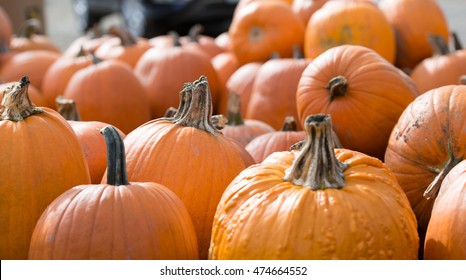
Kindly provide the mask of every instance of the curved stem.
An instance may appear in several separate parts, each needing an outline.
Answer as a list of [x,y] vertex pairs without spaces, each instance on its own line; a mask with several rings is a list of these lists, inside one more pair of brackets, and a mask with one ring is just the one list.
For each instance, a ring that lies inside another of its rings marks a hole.
[[211,119],[212,115],[212,101],[211,97],[210,90],[206,76],[201,76],[199,80],[193,82],[192,86],[192,90],[191,101],[187,110],[185,114],[180,117],[175,123],[182,126],[187,126],[196,128],[210,133],[214,135],[217,130],[212,123]]
[[441,170],[439,173],[427,188],[425,191],[423,195],[426,199],[435,199],[437,196],[439,192],[442,183],[445,178],[452,168],[453,169],[460,161],[461,163],[462,159],[455,158],[455,157],[451,155],[449,159],[445,165]]
[[189,31],[188,36],[191,42],[199,42],[199,37],[204,30],[204,27],[200,24],[195,24],[195,25],[191,27]]
[[428,40],[431,47],[434,53],[434,55],[440,56],[441,55],[445,55],[451,53],[449,47],[447,43],[443,37],[438,35],[428,35]]
[[27,76],[23,76],[18,82],[11,86],[6,89],[3,93],[3,97],[1,105],[4,107],[0,111],[0,120],[20,121],[30,116],[36,114],[44,112],[35,106],[31,101],[28,95],[28,87],[30,82]]
[[282,127],[281,127],[280,131],[297,131],[297,125],[295,120],[293,116],[286,116],[285,119],[285,121]]
[[330,80],[328,85],[325,89],[329,90],[330,96],[330,101],[332,101],[337,97],[346,95],[348,84],[347,79],[343,76],[340,75],[335,77]]
[[57,108],[57,112],[61,115],[67,120],[78,121],[80,121],[80,117],[78,112],[77,109],[75,101],[71,99],[66,98],[62,96],[58,96],[55,101],[56,101]]
[[127,30],[116,26],[112,26],[108,29],[108,33],[119,38],[122,46],[127,47],[138,44],[137,43],[137,39]]
[[235,92],[231,92],[229,96],[227,112],[227,124],[232,126],[236,126],[243,125],[244,121],[241,114],[241,101],[240,96],[239,94]]
[[180,102],[177,110],[175,114],[172,119],[175,122],[182,118],[186,113],[189,108],[191,102],[193,85],[192,83],[185,83],[183,87],[183,90],[179,92],[180,98]]
[[125,185],[129,185],[127,174],[125,156],[125,150],[123,141],[115,127],[109,125],[102,128],[100,132],[104,136],[107,147],[107,184],[115,186]]
[[307,187],[313,190],[322,190],[332,188],[338,189],[345,186],[344,176],[343,171],[347,168],[348,164],[340,162],[335,157],[333,135],[330,115],[318,114],[320,115],[311,115],[306,118],[305,122],[306,138],[303,146],[290,167],[285,172],[284,180],[300,186]]

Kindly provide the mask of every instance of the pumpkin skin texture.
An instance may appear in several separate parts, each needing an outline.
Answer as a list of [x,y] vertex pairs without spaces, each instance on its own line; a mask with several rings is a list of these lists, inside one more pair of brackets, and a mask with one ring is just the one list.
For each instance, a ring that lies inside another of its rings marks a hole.
[[330,114],[334,123],[333,127],[340,140],[343,147],[382,159],[384,155],[390,134],[399,117],[408,104],[419,94],[415,85],[411,78],[389,63],[374,51],[366,47],[353,45],[346,45],[333,48],[325,52],[310,63],[303,73],[299,83],[296,100],[298,113],[301,124],[306,116],[319,113]]
[[424,251],[424,259],[461,260],[466,260],[466,237],[465,239],[466,226],[466,160],[463,160],[450,171],[442,183],[440,190],[433,207],[431,216],[427,230]]
[[[261,163],[247,168],[236,177],[224,192],[215,216],[209,258],[214,259],[372,259],[417,259],[418,241],[415,217],[403,192],[395,178],[381,161],[358,152],[342,149],[332,149],[330,144],[320,155],[320,149],[308,151],[305,143],[304,157],[296,150],[289,152],[278,152],[271,155]],[[330,153],[335,155],[329,161],[339,167],[329,169],[321,160]],[[295,171],[300,171],[305,176],[296,180],[287,179]],[[326,143],[322,138],[311,143]],[[317,180],[311,184],[316,177],[312,170],[319,174]],[[310,131],[306,127],[308,142]],[[314,155],[316,161],[309,161]]]
[[418,229],[422,244],[424,244],[424,238],[437,192],[446,174],[458,163],[466,157],[466,110],[466,85],[455,86],[451,85],[441,87],[428,91],[417,98],[404,110],[391,134],[385,155],[385,164],[390,168],[405,192],[416,215],[419,225]]
[[304,38],[304,26],[298,17],[292,11],[289,5],[280,1],[256,1],[246,5],[234,14],[229,30],[231,46],[233,51],[237,57],[240,65],[250,62],[263,62],[269,59],[272,54],[276,53],[282,58],[292,57],[292,49],[294,45],[302,47]]
[[248,153],[243,148],[226,137],[214,128],[210,120],[212,111],[207,81],[204,77],[192,84],[186,84],[182,92],[186,96],[193,99],[184,108],[189,107],[185,111],[180,104],[178,111],[182,115],[173,119],[157,119],[144,124],[127,135],[124,141],[126,149],[128,176],[133,181],[148,181],[161,183],[174,192],[185,204],[192,218],[198,240],[200,259],[206,259],[209,245],[213,217],[219,200],[224,190],[235,176],[246,167],[245,161],[242,156]]
[[304,43],[304,53],[307,58],[314,59],[325,51],[333,47],[348,44],[364,46],[374,50],[389,62],[394,64],[395,58],[396,45],[394,33],[390,24],[382,13],[375,4],[365,1],[329,1],[316,11],[309,20],[306,27]]
[[69,190],[51,203],[38,222],[33,235],[29,252],[29,259],[119,259],[123,260],[134,259],[197,259],[197,247],[195,234],[189,214],[183,204],[175,194],[160,184],[144,182],[140,183],[128,183],[126,175],[124,152],[124,146],[117,130],[106,127],[101,131],[105,136],[109,152],[108,165],[108,184],[86,185],[77,186]]
[[[33,230],[41,214],[52,201],[67,190],[77,185],[90,183],[89,172],[84,156],[77,139],[67,122],[56,112],[47,108],[37,108],[29,103],[27,97],[27,86],[29,82],[26,77],[21,79],[10,93],[16,92],[18,94],[12,96],[5,94],[2,102],[4,106],[0,112],[0,155],[1,153],[0,168],[1,172],[0,181],[0,256],[1,260],[14,259],[27,259],[29,246]],[[18,104],[22,104],[22,108],[18,108]]]
[[126,134],[146,122],[150,120],[150,108],[146,97],[144,88],[141,83],[134,74],[131,67],[125,63],[114,60],[100,62],[89,66],[77,71],[70,79],[63,94],[64,97],[75,101],[77,105],[79,114],[83,121],[98,121],[107,123],[117,127]]
[[420,62],[424,59],[432,56],[433,52],[428,41],[427,36],[431,34],[442,36],[449,43],[449,28],[444,14],[440,7],[435,0],[382,0],[377,3],[379,7],[395,31],[396,43],[396,58],[395,65],[400,68],[412,69]]

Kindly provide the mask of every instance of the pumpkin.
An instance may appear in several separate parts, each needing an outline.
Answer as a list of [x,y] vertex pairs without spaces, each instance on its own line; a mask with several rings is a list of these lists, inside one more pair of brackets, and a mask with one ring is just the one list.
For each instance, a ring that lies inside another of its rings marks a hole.
[[172,192],[160,184],[144,182],[138,183],[132,183],[128,182],[125,166],[125,158],[124,145],[116,129],[110,126],[106,126],[101,130],[107,145],[108,154],[107,183],[103,184],[80,185],[69,190],[51,203],[39,220],[32,236],[29,254],[30,259],[138,259],[197,259],[198,255],[195,232],[189,214],[180,199]]
[[57,97],[63,95],[70,79],[76,72],[93,64],[93,56],[87,54],[82,48],[80,53],[73,57],[64,55],[55,60],[47,69],[43,77],[42,84],[42,93],[47,105],[45,106],[56,109],[56,105],[55,101]]
[[465,236],[466,226],[465,216],[466,212],[466,158],[450,170],[443,181],[433,207],[431,217],[427,229],[424,250],[424,259],[462,260],[466,260],[466,240]]
[[128,64],[133,68],[134,68],[136,64],[139,59],[150,47],[147,39],[143,38],[135,38],[128,30],[114,26],[113,26],[108,29],[108,34],[115,37],[110,39],[106,40],[99,45],[95,52],[96,56],[104,60],[115,59]]
[[240,66],[238,61],[235,55],[231,52],[224,52],[217,55],[211,59],[212,66],[213,66],[217,74],[219,85],[220,87],[218,104],[216,109],[216,113],[221,114],[227,114],[227,106],[230,92],[227,88],[227,84],[228,80],[231,76]]
[[[267,123],[277,130],[281,127],[286,116],[292,116],[298,120],[298,115],[296,101],[296,93],[299,81],[304,70],[312,60],[307,59],[303,59],[300,51],[297,49],[293,58],[283,58],[271,59],[264,63],[257,73],[254,82],[245,117],[249,119],[256,119]],[[298,124],[298,130],[302,130],[301,124]]]
[[117,127],[126,134],[149,120],[150,120],[150,108],[146,97],[144,88],[133,72],[132,68],[128,65],[122,62],[115,60],[109,60],[96,63],[77,71],[70,79],[63,94],[64,97],[74,100],[78,106],[78,111],[83,121],[98,121],[107,123]]
[[433,46],[435,46],[435,52],[434,56],[425,59],[416,65],[410,74],[411,77],[416,84],[420,92],[425,92],[432,89],[447,85],[452,85],[460,83],[460,78],[462,75],[466,75],[466,49],[463,49],[452,51],[451,52],[442,36],[432,36],[430,41]]
[[325,4],[328,0],[294,0],[292,4],[292,9],[295,14],[300,18],[304,25],[308,25],[307,24],[312,15]]
[[360,259],[417,259],[419,240],[416,229],[416,219],[405,195],[390,171],[380,160],[355,151],[343,149],[334,149],[330,115],[310,115],[305,121],[306,141],[300,150],[278,152],[271,155],[261,163],[251,166],[240,173],[231,183],[225,191],[218,205],[213,224],[211,244],[209,254],[209,259]]
[[226,88],[227,92],[235,92],[240,95],[241,109],[241,114],[245,115],[247,110],[252,92],[254,81],[257,74],[263,63],[255,62],[251,62],[245,64],[241,66],[234,72],[232,74],[228,80],[227,79]]
[[[56,100],[57,112],[65,118],[71,126],[77,137],[83,151],[89,169],[91,181],[92,184],[98,184],[101,182],[107,167],[107,163],[106,146],[105,141],[100,132],[99,131],[110,124],[97,121],[81,121],[79,114],[77,110],[76,104],[73,100],[58,96]],[[120,137],[124,139],[125,135],[122,131],[117,128],[114,128],[119,132]]]
[[[440,87],[426,92],[414,100],[403,112],[391,133],[385,155],[385,164],[390,168],[405,192],[416,215],[419,225],[418,229],[422,244],[424,244],[424,238],[431,214],[435,199],[444,178],[453,167],[466,157],[466,104],[466,85],[451,85]],[[424,246],[420,246],[421,252]]]
[[187,81],[193,81],[203,74],[209,79],[214,107],[216,105],[220,88],[217,75],[208,56],[203,52],[192,46],[183,46],[174,38],[174,43],[171,47],[157,48],[152,48],[145,52],[136,65],[134,72],[143,85],[150,104],[152,119],[162,117],[168,108],[177,106],[178,100],[179,85],[181,85]]
[[34,50],[45,50],[55,52],[61,54],[61,50],[48,36],[44,34],[41,22],[34,18],[32,18],[25,21],[21,26],[18,34],[11,38],[10,47],[11,50],[20,52]]
[[190,45],[204,52],[211,59],[216,56],[220,54],[225,51],[221,47],[217,45],[214,38],[206,35],[201,35],[205,28],[200,24],[194,24],[190,29],[187,36],[180,37],[180,43],[183,45]]
[[374,51],[366,47],[354,45],[345,45],[330,49],[312,61],[304,71],[299,82],[296,99],[299,118],[303,122],[307,115],[322,113],[331,115],[336,133],[341,141],[343,147],[382,159],[384,155],[390,134],[403,110],[410,104],[419,93],[412,79],[387,61]]
[[104,34],[99,25],[95,25],[95,26],[89,29],[87,33],[73,40],[66,48],[63,53],[63,56],[70,57],[75,57],[84,50],[85,53],[95,53],[98,48],[105,42],[109,40],[114,38],[114,36],[109,34]]
[[186,83],[180,93],[181,96],[177,113],[172,119],[156,119],[146,123],[129,133],[124,140],[126,149],[128,175],[131,181],[149,181],[161,183],[175,192],[185,204],[192,218],[198,240],[200,259],[206,259],[209,245],[212,221],[217,204],[223,192],[232,179],[247,166],[243,157],[248,154],[243,148],[220,133],[211,123],[212,102],[207,79],[203,76],[198,80],[192,83]]
[[48,68],[60,57],[60,53],[44,50],[32,50],[30,51],[16,53],[10,56],[3,64],[0,68],[0,79],[4,81],[17,81],[27,74],[30,81],[33,86],[40,90],[42,87],[43,78]]
[[241,102],[239,94],[232,92],[230,94],[228,105],[227,121],[226,125],[222,128],[222,132],[225,136],[230,138],[236,141],[244,147],[255,138],[266,133],[273,132],[276,130],[266,123],[258,120],[252,119],[243,119],[241,112]]
[[302,47],[304,38],[304,26],[298,17],[292,11],[290,5],[279,1],[254,1],[240,9],[233,17],[229,30],[230,42],[233,51],[237,57],[240,65],[250,62],[258,61],[261,62],[268,60],[272,53],[276,53],[282,58],[291,57],[293,53],[292,49],[294,45]]
[[29,82],[28,77],[23,77],[15,85],[4,91],[2,103],[3,107],[0,111],[0,153],[2,157],[0,164],[1,175],[0,180],[0,219],[1,223],[0,240],[0,256],[1,260],[14,259],[27,259],[30,241],[34,227],[42,213],[51,202],[65,191],[76,185],[90,183],[89,173],[84,156],[77,139],[67,122],[56,112],[47,108],[34,106],[27,95]]
[[10,46],[9,45],[13,31],[12,28],[12,24],[10,19],[8,15],[4,9],[0,5],[0,50],[4,48],[1,45],[5,44],[6,46]]
[[288,151],[292,145],[304,139],[305,137],[305,132],[301,130],[302,131],[297,131],[297,125],[293,116],[286,117],[283,125],[281,129],[277,131],[269,132],[258,136],[253,139],[247,144],[245,148],[251,155],[257,163],[261,162],[271,154],[274,152],[283,151]]
[[325,51],[333,47],[348,44],[359,45],[367,47],[375,51],[391,63],[394,63],[395,57],[396,46],[394,33],[390,24],[383,14],[375,4],[367,1],[329,1],[313,14],[309,20],[305,30],[304,45],[304,53],[307,58],[314,59]]
[[395,65],[408,71],[413,68],[424,59],[432,56],[433,52],[428,41],[428,35],[430,34],[442,36],[449,43],[449,29],[447,21],[443,12],[438,3],[434,0],[380,0],[378,5],[395,32],[396,50],[396,56]]

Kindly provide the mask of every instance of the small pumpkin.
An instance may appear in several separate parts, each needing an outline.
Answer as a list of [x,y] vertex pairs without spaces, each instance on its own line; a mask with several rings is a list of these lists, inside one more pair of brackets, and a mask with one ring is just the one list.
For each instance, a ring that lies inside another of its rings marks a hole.
[[64,118],[53,110],[43,107],[37,107],[32,104],[28,96],[28,87],[30,82],[26,76],[18,81],[15,85],[4,91],[2,103],[3,107],[0,111],[0,153],[2,157],[0,161],[0,195],[2,203],[0,203],[0,220],[2,224],[0,234],[0,259],[4,260],[13,259],[27,259],[32,232],[41,214],[52,201],[67,190],[77,185],[90,183],[89,173],[85,158],[75,134]]
[[55,52],[61,54],[61,50],[57,44],[51,40],[48,36],[44,34],[42,24],[37,18],[32,18],[25,21],[21,26],[18,34],[11,38],[10,47],[11,50],[20,52],[34,50],[45,50]]
[[209,254],[209,259],[319,259],[417,259],[419,240],[416,229],[416,219],[405,195],[394,177],[381,161],[358,152],[342,149],[334,149],[330,115],[314,115],[308,117],[305,122],[306,138],[301,150],[278,152],[271,155],[261,163],[251,166],[240,173],[231,183],[225,191],[218,205],[213,224],[211,244]]
[[198,259],[198,253],[195,232],[188,212],[178,197],[168,189],[160,184],[144,182],[138,183],[130,183],[127,178],[125,164],[124,145],[116,129],[110,126],[106,126],[101,131],[105,138],[108,153],[107,184],[97,184],[79,185],[67,191],[51,203],[47,208],[36,225],[31,241],[29,252],[29,259],[76,259],[80,260],[89,259],[119,259],[123,260],[134,259]]

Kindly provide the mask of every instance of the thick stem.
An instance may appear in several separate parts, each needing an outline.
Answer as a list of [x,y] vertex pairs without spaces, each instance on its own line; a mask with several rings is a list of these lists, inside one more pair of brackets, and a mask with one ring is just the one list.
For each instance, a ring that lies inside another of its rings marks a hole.
[[285,121],[280,130],[281,131],[297,131],[297,125],[295,120],[293,116],[286,116],[285,119]]
[[184,115],[180,117],[181,118],[174,123],[178,125],[193,127],[210,133],[216,136],[216,129],[212,123],[211,119],[212,115],[212,101],[211,97],[210,90],[206,76],[201,76],[199,80],[193,82],[192,94],[191,101],[189,107]]
[[107,148],[107,184],[115,186],[125,185],[129,185],[127,174],[125,156],[125,150],[123,141],[115,127],[109,125],[102,128],[100,132],[104,137],[106,142]]
[[447,43],[443,37],[438,35],[429,35],[428,38],[429,43],[434,53],[434,55],[440,56],[441,55],[445,55],[451,53],[449,47]]
[[173,117],[170,119],[175,122],[184,117],[186,113],[189,108],[191,102],[193,85],[192,83],[185,83],[183,87],[183,91],[182,89],[179,94],[180,96],[180,102],[177,110]]
[[239,94],[235,92],[231,92],[229,96],[227,112],[227,120],[228,120],[227,124],[231,126],[236,126],[243,125],[244,121],[241,114],[241,101],[240,96]]
[[461,163],[462,159],[455,158],[455,157],[451,155],[448,161],[439,173],[427,188],[424,193],[423,196],[427,199],[435,199],[437,196],[439,192],[442,183],[445,178],[452,168],[453,169],[460,161]]
[[3,107],[0,111],[0,120],[21,121],[30,116],[36,114],[44,112],[35,106],[31,101],[28,95],[28,87],[30,82],[27,76],[23,76],[18,82],[11,86],[6,89],[3,93],[3,99],[1,104]]
[[122,46],[127,47],[138,44],[137,43],[137,39],[127,30],[116,26],[112,26],[108,29],[108,33],[119,38]]
[[306,139],[304,144],[290,167],[285,172],[284,180],[300,186],[306,187],[312,190],[323,190],[331,188],[339,189],[345,186],[344,176],[343,171],[347,168],[348,164],[337,161],[334,150],[333,134],[330,115],[318,114],[320,115],[311,115],[307,117],[305,121]]
[[332,101],[336,98],[340,96],[345,96],[347,91],[348,85],[347,79],[343,76],[336,76],[330,80],[328,85],[325,89],[329,90],[330,96],[330,101]]
[[76,121],[80,121],[80,117],[78,112],[77,109],[75,101],[71,99],[66,98],[62,96],[58,96],[55,101],[56,101],[57,108],[57,112],[67,120]]

